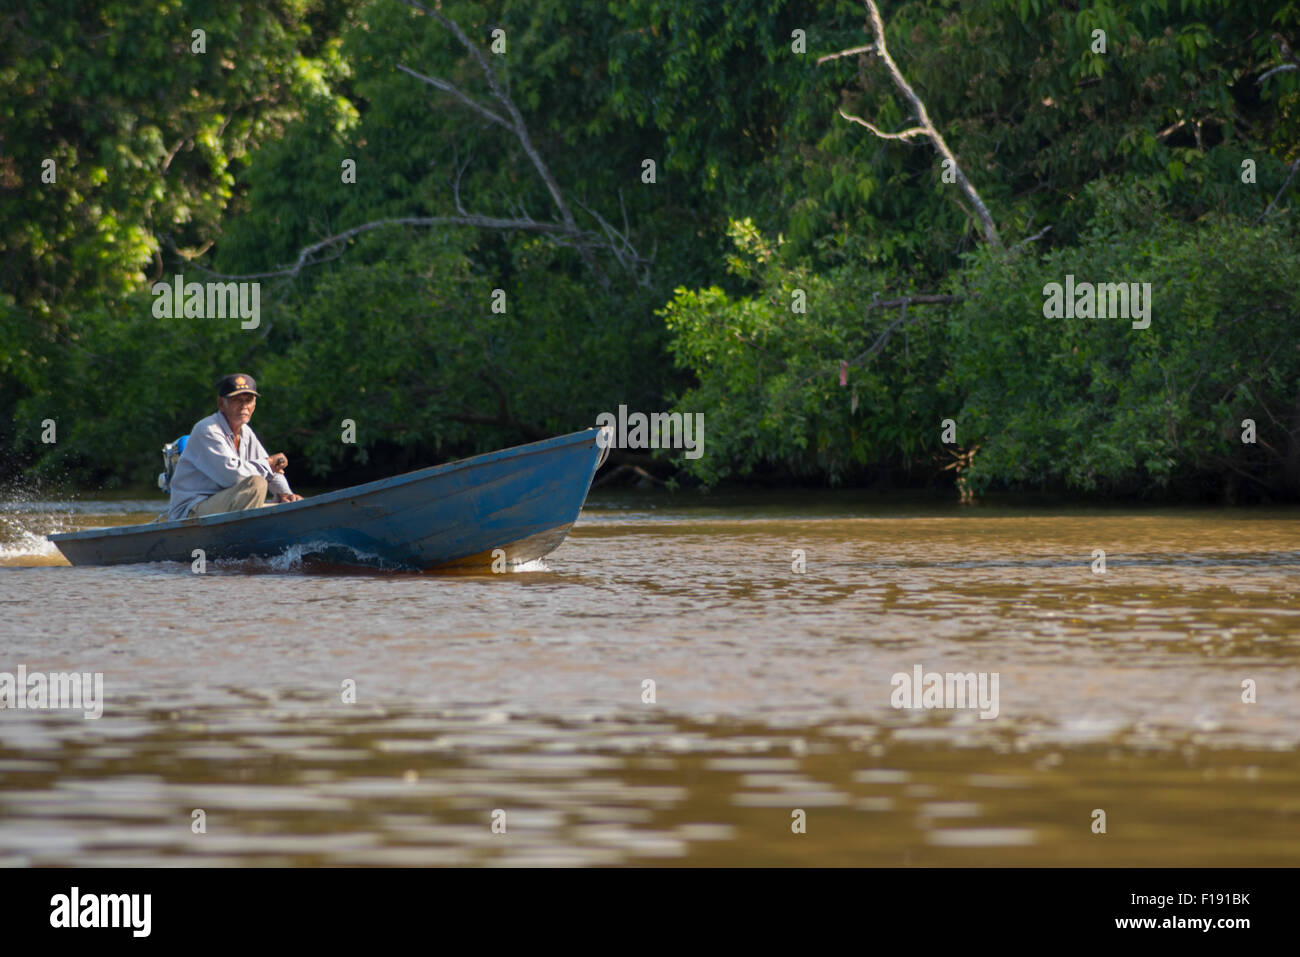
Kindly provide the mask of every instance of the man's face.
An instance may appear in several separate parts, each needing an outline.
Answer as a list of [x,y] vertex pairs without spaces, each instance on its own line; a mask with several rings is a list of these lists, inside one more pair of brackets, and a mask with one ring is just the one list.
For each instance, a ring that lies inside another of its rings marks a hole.
[[231,396],[218,398],[219,408],[232,427],[232,431],[236,431],[250,421],[256,404],[256,396],[245,393]]

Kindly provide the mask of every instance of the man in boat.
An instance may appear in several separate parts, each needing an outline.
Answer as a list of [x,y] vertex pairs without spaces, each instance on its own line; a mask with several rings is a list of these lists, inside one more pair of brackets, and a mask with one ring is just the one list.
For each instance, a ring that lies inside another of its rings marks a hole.
[[268,455],[249,425],[259,395],[254,377],[237,373],[224,376],[217,384],[218,412],[199,421],[190,434],[171,481],[169,520],[256,508],[266,504],[269,494],[274,502],[298,502],[302,497],[292,492],[284,474],[289,461],[283,453]]

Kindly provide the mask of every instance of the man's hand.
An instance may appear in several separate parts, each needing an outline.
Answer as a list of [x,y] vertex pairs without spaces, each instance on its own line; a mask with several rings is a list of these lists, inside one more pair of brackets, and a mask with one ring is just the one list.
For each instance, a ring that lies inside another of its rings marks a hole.
[[288,461],[287,456],[283,453],[276,453],[267,457],[267,462],[272,471],[278,474],[282,473],[287,469]]
[[287,503],[302,500],[303,496],[293,493],[286,495],[281,495],[278,499],[279,503]]

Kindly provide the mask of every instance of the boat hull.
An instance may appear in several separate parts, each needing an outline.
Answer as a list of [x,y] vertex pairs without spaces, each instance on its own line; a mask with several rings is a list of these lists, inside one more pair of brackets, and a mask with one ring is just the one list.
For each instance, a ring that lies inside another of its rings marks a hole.
[[595,473],[607,451],[597,440],[600,429],[589,430],[483,455],[285,504],[165,522],[91,530],[47,536],[73,565],[107,565],[150,562],[194,562],[199,548],[206,562],[307,555],[322,563],[418,570],[474,568],[502,561],[515,564],[537,559],[559,546],[580,512]]

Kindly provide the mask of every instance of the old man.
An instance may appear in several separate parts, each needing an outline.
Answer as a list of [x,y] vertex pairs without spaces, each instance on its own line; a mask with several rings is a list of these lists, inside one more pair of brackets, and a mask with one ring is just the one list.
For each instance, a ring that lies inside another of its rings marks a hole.
[[284,474],[288,464],[287,456],[280,452],[269,456],[249,425],[259,395],[254,377],[236,373],[224,377],[217,383],[218,411],[198,422],[190,434],[171,481],[169,520],[256,508],[266,504],[270,494],[272,502],[291,502],[302,498],[292,492]]

